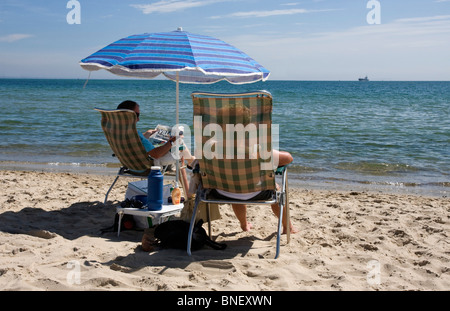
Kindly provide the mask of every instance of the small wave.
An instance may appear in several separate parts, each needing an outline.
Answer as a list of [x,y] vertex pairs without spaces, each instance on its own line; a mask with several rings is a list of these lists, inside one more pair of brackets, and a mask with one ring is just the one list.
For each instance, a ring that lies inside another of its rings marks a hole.
[[36,164],[46,165],[53,166],[59,166],[78,167],[84,167],[91,168],[100,167],[98,168],[105,167],[110,168],[119,167],[120,165],[116,163],[81,163],[73,162],[69,163],[63,162],[52,162],[48,163],[33,163]]
[[310,173],[315,173],[320,172],[325,170],[320,168],[314,167],[305,166],[299,165],[294,164],[289,166],[289,170],[295,173],[301,174]]
[[45,166],[52,167],[71,167],[78,168],[76,167],[93,168],[117,168],[121,165],[117,163],[92,163],[70,162],[43,162],[21,161],[0,161],[0,166],[9,167],[21,167],[21,166],[25,167],[29,166],[30,167],[34,166],[47,167]]
[[107,163],[102,163],[98,164],[90,163],[81,163],[73,162],[69,163],[61,162],[50,162],[48,163],[39,163],[44,165],[46,164],[50,166],[64,166],[83,167],[107,167],[110,165]]
[[430,186],[445,187],[450,187],[450,182],[432,182],[427,184],[425,184]]
[[335,169],[354,171],[365,174],[381,176],[386,175],[393,175],[419,171],[419,168],[407,164],[393,163],[384,163],[362,162],[355,162],[357,163],[349,162],[342,162],[335,165]]

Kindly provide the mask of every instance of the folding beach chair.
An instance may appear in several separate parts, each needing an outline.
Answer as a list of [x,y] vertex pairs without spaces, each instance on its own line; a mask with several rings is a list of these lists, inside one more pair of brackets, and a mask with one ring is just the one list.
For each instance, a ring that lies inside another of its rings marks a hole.
[[[195,139],[196,148],[201,148],[201,157],[196,153],[199,164],[202,181],[197,189],[194,208],[190,223],[188,238],[187,252],[191,256],[191,245],[198,207],[200,202],[205,202],[208,209],[210,203],[225,204],[270,205],[278,202],[280,209],[277,237],[276,253],[275,258],[279,256],[282,227],[283,210],[285,206],[288,207],[287,168],[274,168],[274,161],[272,151],[272,95],[264,90],[250,93],[236,94],[192,93],[194,117],[194,128],[196,134]],[[217,190],[240,194],[256,192],[262,192],[269,195],[262,200],[255,201],[217,198]],[[277,192],[275,179],[277,172],[282,177],[281,187]],[[287,219],[289,223],[289,208],[287,208]],[[288,244],[289,242],[289,224],[287,230]],[[211,236],[211,227],[209,231]]]
[[[144,147],[139,137],[136,127],[136,121],[137,117],[134,111],[126,109],[107,110],[103,109],[95,108],[95,110],[99,111],[102,117],[101,122],[101,126],[108,142],[114,154],[118,159],[122,166],[120,167],[116,177],[105,195],[104,203],[106,204],[108,196],[117,181],[119,177],[129,177],[145,179],[148,175],[153,164],[153,160],[148,156]],[[167,167],[162,168],[163,173]]]

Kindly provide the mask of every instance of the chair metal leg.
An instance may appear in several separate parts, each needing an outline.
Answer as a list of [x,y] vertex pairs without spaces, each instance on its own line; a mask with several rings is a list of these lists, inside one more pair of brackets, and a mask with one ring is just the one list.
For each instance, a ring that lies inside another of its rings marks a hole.
[[105,196],[104,204],[106,204],[108,196],[110,192],[120,176],[118,174],[115,179],[107,192]]
[[121,221],[124,213],[122,212],[117,213],[119,214],[118,223],[118,228],[117,237],[121,236],[120,235],[121,225]]
[[282,229],[283,210],[284,208],[284,193],[281,193],[280,195],[279,206],[280,211],[279,212],[278,226],[277,239],[276,251],[275,258],[276,260],[279,256],[280,250],[280,244]]
[[283,217],[284,207],[286,207],[286,219],[287,225],[286,229],[287,237],[287,243],[291,242],[290,241],[290,223],[289,202],[288,198],[287,175],[287,169],[284,169],[282,176],[282,184],[280,196],[278,206],[279,204],[279,216],[278,223],[277,242],[275,259],[279,258],[280,248],[280,242],[281,238]]
[[193,212],[191,218],[189,230],[188,235],[187,248],[187,252],[190,257],[191,255],[191,245],[192,241],[193,229],[195,225],[195,221],[198,207],[200,199],[200,194],[198,190],[196,195]]
[[[281,237],[283,229],[283,219],[284,209],[286,206],[286,217],[287,225],[286,229],[287,237],[288,238],[287,243],[291,242],[290,241],[290,217],[289,206],[288,191],[287,174],[287,170],[285,170],[282,175],[282,187],[281,191],[277,193],[278,197],[279,213],[277,233],[275,260],[279,258],[280,252]],[[194,227],[199,204],[202,191],[201,186],[197,191],[192,215],[188,234],[187,248],[187,252],[190,257],[191,255],[191,248],[193,232]],[[210,216],[209,201],[207,204],[207,212],[208,222],[209,236],[211,237],[212,233],[210,220]]]
[[212,236],[211,219],[210,212],[210,203],[207,203],[207,215],[208,227],[208,231],[209,237],[211,240]]
[[286,169],[283,175],[284,189],[285,196],[286,216],[287,227],[286,231],[287,237],[287,244],[291,243],[290,242],[290,208],[289,203],[288,186],[287,169]]

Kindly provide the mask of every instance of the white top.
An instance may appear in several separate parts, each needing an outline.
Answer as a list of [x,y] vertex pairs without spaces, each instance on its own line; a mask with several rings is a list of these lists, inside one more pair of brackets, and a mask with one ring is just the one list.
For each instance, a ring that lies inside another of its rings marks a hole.
[[233,199],[244,200],[248,200],[254,197],[261,192],[259,191],[247,193],[233,193],[217,189],[215,190],[220,194],[228,197]]

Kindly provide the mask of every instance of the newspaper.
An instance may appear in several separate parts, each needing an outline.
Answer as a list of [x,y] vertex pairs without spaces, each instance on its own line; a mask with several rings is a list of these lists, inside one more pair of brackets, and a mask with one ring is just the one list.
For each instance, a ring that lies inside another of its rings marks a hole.
[[158,124],[155,129],[157,130],[156,132],[149,137],[150,142],[155,145],[163,144],[164,143],[168,141],[171,136],[171,132],[172,128],[170,126],[162,125]]

